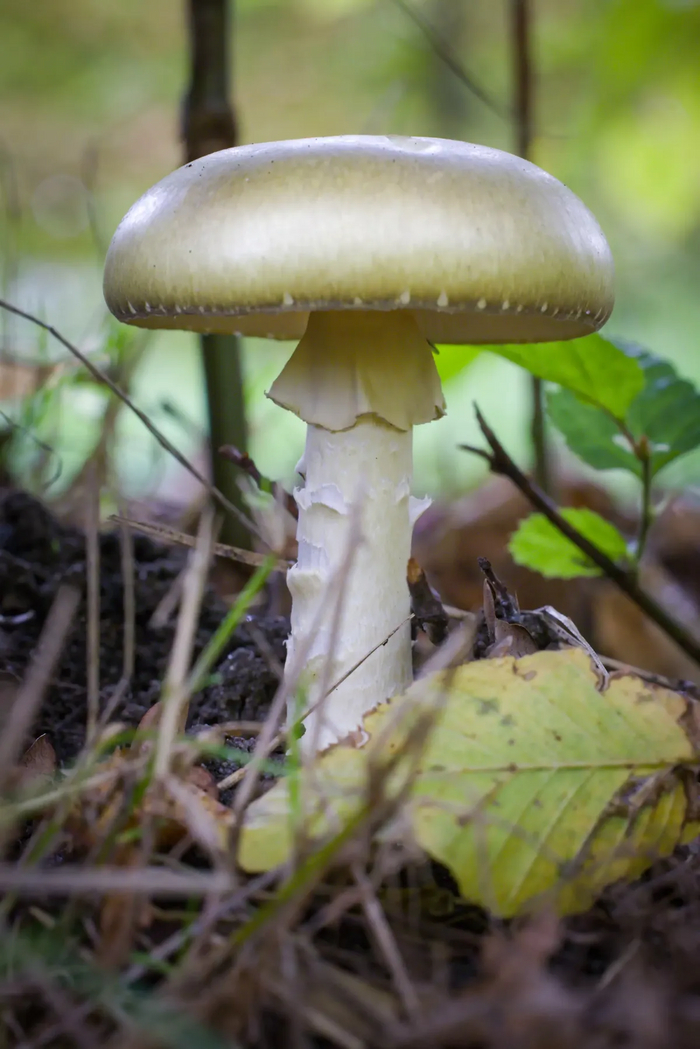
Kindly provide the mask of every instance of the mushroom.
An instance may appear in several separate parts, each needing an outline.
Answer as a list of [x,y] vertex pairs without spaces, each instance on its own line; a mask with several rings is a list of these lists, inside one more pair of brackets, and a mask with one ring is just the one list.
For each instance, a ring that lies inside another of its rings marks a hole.
[[[109,308],[121,321],[147,328],[173,328],[301,340],[267,395],[307,423],[306,445],[300,469],[305,483],[294,492],[299,508],[297,564],[287,574],[292,603],[288,666],[316,622],[303,677],[305,703],[312,708],[301,746],[318,750],[350,735],[360,743],[362,717],[380,702],[405,690],[413,677],[406,568],[411,544],[412,427],[441,417],[445,409],[431,343],[480,344],[571,339],[594,332],[611,312],[613,267],[609,247],[594,217],[568,188],[529,162],[492,148],[432,138],[344,136],[241,146],[195,160],[160,181],[131,208],[114,235],[106,261],[104,292]],[[361,534],[344,586],[340,630],[332,647],[332,614],[320,608],[347,549],[352,507],[360,504]],[[320,704],[319,691],[341,681]]]

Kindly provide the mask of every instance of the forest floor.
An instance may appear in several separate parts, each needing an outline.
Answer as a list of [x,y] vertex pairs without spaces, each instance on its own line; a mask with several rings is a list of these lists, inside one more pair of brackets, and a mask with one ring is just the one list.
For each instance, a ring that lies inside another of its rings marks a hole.
[[[153,893],[148,911],[140,910],[127,951],[110,958],[101,947],[109,899],[88,887],[70,902],[42,896],[40,884],[29,901],[6,898],[1,911],[8,930],[0,973],[0,1025],[6,1046],[183,1046],[211,1047],[465,1047],[503,1049],[695,1048],[700,1042],[700,855],[691,846],[658,863],[637,883],[613,885],[588,912],[559,922],[546,915],[504,923],[457,899],[449,873],[434,864],[418,863],[411,876],[397,872],[389,889],[360,902],[341,872],[326,873],[302,902],[272,916],[242,947],[231,947],[243,918],[214,895],[204,902]],[[84,591],[87,571],[85,536],[59,523],[40,503],[22,492],[6,491],[0,499],[0,666],[3,688],[15,688],[23,680],[58,589],[67,582]],[[264,721],[277,686],[288,623],[262,602],[235,631],[208,684],[190,700],[188,734],[221,724]],[[184,552],[134,534],[135,642],[131,682],[111,720],[134,728],[158,699],[173,647],[176,617],[154,624],[186,561]],[[55,753],[59,770],[71,767],[83,752],[87,719],[86,604],[82,599],[26,745],[43,735]],[[123,673],[124,621],[123,552],[117,532],[100,535],[100,703],[107,706]],[[88,870],[98,870],[99,848],[78,846],[64,832],[58,845],[42,858],[41,869],[55,869],[78,857]],[[204,593],[193,651],[201,652],[228,611],[211,587]],[[270,882],[242,878],[245,920],[271,906]],[[211,866],[201,851],[178,843],[177,871],[203,872]],[[14,862],[40,822],[38,816],[19,827],[20,842],[5,835],[5,867]],[[213,758],[204,762],[215,784],[237,767],[235,761]],[[256,731],[226,734],[227,747],[249,752],[258,736]],[[195,954],[164,949],[190,928],[195,930]],[[403,904],[416,882],[430,890],[417,910]],[[230,805],[236,790],[215,795],[218,803]],[[123,916],[134,898],[122,896]]]

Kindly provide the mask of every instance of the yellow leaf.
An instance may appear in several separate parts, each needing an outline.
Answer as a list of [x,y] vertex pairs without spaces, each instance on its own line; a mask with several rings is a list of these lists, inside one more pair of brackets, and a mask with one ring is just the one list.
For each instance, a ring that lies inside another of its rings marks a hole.
[[[327,840],[367,803],[368,774],[400,756],[384,785],[385,796],[397,796],[409,774],[413,778],[401,821],[393,820],[379,832],[385,839],[409,828],[419,846],[451,870],[462,895],[508,917],[545,892],[561,913],[585,908],[605,885],[618,878],[637,876],[651,862],[700,830],[691,818],[683,771],[697,762],[695,713],[687,698],[631,675],[613,677],[605,693],[598,691],[598,678],[582,649],[475,662],[416,683],[405,695],[381,706],[364,720],[371,741],[362,749],[337,745],[321,755],[303,778],[301,794],[305,833],[313,840]],[[286,785],[283,780],[250,807],[241,838],[239,861],[246,870],[263,870],[288,859],[292,836]],[[434,719],[419,756],[406,742],[419,718]]]

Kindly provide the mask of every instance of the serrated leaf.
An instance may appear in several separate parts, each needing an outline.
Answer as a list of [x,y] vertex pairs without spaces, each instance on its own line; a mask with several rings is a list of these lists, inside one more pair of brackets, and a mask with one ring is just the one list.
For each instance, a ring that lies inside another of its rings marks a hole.
[[644,387],[644,376],[639,360],[597,333],[577,340],[533,345],[488,346],[489,350],[523,367],[536,377],[559,384],[605,410],[617,419],[623,419],[631,403]]
[[646,436],[650,445],[652,474],[656,474],[660,469],[680,456],[700,446],[700,396],[692,383],[679,377],[675,369],[671,364],[635,347],[627,347],[627,352],[640,362],[645,374],[645,387],[632,403],[628,413],[628,426],[635,438]]
[[641,477],[641,463],[631,449],[630,443],[622,434],[618,425],[610,415],[593,405],[583,402],[569,390],[548,391],[547,398],[547,408],[550,419],[563,436],[570,450],[596,469],[624,468]]
[[[510,539],[508,548],[515,562],[548,578],[568,579],[601,575],[602,571],[569,539],[560,532],[543,514],[535,513],[524,519]],[[566,508],[560,511],[563,518],[613,561],[623,560],[628,553],[625,539],[614,525],[592,510],[585,508]]]
[[[587,907],[604,886],[617,878],[638,876],[652,860],[699,833],[681,771],[696,762],[697,713],[685,697],[631,675],[613,677],[603,693],[588,658],[579,648],[522,657],[480,661],[416,682],[404,696],[382,705],[363,722],[370,738],[364,749],[338,745],[321,754],[306,772],[304,799],[307,834],[316,842],[327,840],[368,805],[368,768],[376,770],[392,758],[399,761],[384,785],[384,795],[396,797],[410,775],[410,789],[400,819],[392,819],[380,831],[383,840],[405,839],[408,827],[422,849],[450,869],[463,896],[503,916],[513,915],[534,898],[546,894],[562,914]],[[286,862],[292,850],[286,783],[282,781],[249,808],[241,836],[239,862],[248,871],[262,870]],[[433,719],[422,753],[411,752],[407,739],[429,712]]]
[[[644,350],[630,344],[620,343],[620,349],[640,364],[644,377],[644,387],[631,403],[623,420],[628,432],[637,443],[645,436],[650,455],[652,476],[675,459],[700,446],[700,395],[691,383],[679,378],[673,366]],[[640,477],[642,472],[641,460],[634,454],[629,438],[625,437],[609,414],[581,400],[567,389],[548,394],[548,410],[553,423],[564,437],[569,448],[587,463],[598,469],[624,468]]]

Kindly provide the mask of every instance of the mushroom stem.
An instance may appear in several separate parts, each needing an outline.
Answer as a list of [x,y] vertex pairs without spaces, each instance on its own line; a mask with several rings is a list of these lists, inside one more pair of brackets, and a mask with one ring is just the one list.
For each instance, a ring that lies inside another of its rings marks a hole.
[[[374,708],[381,700],[404,691],[411,681],[409,598],[406,576],[411,540],[409,500],[412,471],[412,432],[399,430],[368,414],[350,430],[337,433],[312,425],[308,426],[304,459],[305,485],[294,493],[299,507],[298,560],[287,575],[292,599],[291,634],[288,646],[288,666],[294,666],[296,646],[306,642],[320,604],[326,602],[327,612],[312,641],[302,680],[307,704],[317,703],[322,689],[328,689],[403,622],[399,630],[359,666],[307,717],[303,749],[320,750],[358,728],[365,713]],[[348,552],[352,520],[351,507],[360,501],[361,538],[352,556],[342,595],[330,589]],[[342,603],[337,632],[333,630],[334,607],[339,599]]]
[[[323,748],[359,730],[364,715],[386,699],[405,690],[412,678],[409,614],[410,603],[406,574],[415,514],[412,510],[412,426],[438,417],[443,411],[442,391],[430,348],[410,312],[311,314],[306,334],[268,395],[278,403],[298,413],[308,424],[305,453],[300,467],[305,484],[294,492],[299,509],[297,564],[287,574],[292,600],[291,635],[288,645],[288,667],[295,667],[297,647],[311,643],[302,678],[305,704],[315,707],[307,719],[301,747],[308,753]],[[359,508],[361,539],[353,553],[342,596],[332,592],[332,584],[348,551],[354,506]],[[323,701],[321,694],[362,661]],[[342,601],[337,631],[332,628],[336,601]],[[310,636],[322,605],[321,626]]]

